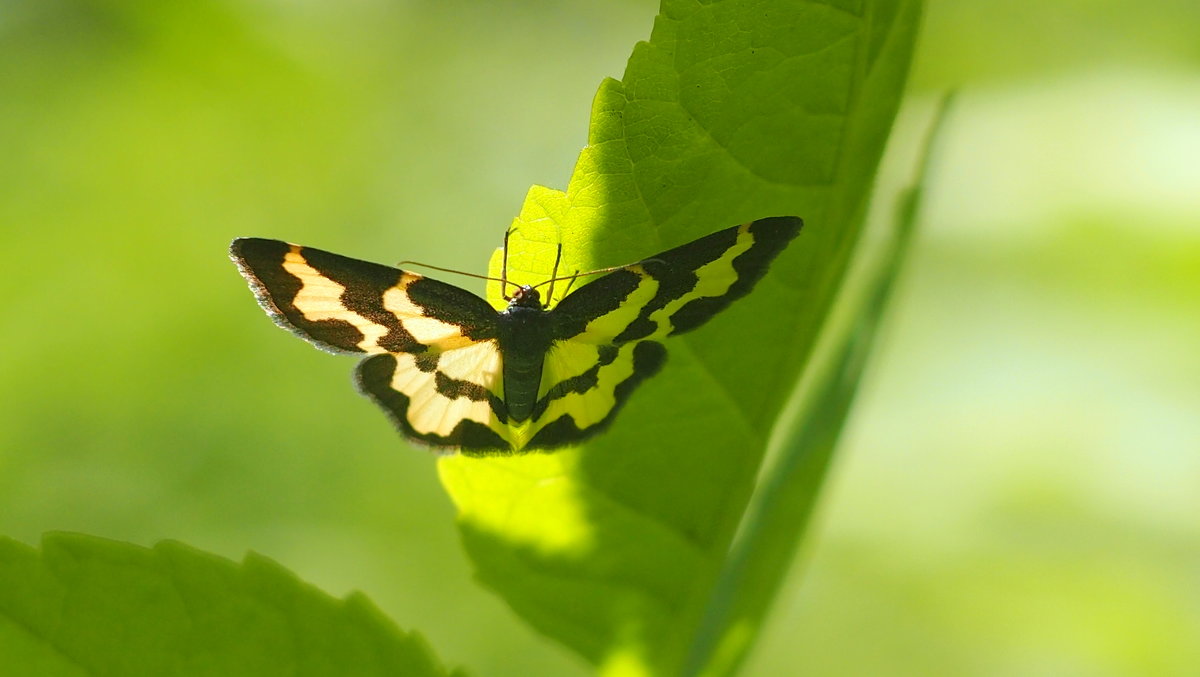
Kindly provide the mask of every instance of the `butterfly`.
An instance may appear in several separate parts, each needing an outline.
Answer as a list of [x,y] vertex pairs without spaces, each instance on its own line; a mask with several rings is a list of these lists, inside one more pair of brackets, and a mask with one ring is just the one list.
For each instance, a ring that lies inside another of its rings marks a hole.
[[748,294],[775,258],[799,233],[803,224],[798,217],[770,217],[725,229],[629,265],[610,269],[549,307],[538,288],[561,277],[528,287],[501,280],[507,308],[499,311],[471,292],[416,273],[271,239],[241,238],[232,241],[230,255],[265,310],[278,325],[328,351],[366,354],[355,371],[358,388],[382,408],[406,437],[426,445],[480,455],[552,450],[582,442],[605,430],[639,384],[659,371],[667,357],[662,338],[696,329],[736,299]]

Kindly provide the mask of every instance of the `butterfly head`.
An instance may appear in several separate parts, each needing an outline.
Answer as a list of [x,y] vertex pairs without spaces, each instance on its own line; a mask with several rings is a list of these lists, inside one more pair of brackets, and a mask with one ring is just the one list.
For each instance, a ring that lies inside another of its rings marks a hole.
[[540,293],[533,287],[528,285],[524,285],[519,287],[509,300],[508,308],[511,309],[517,307],[544,310],[543,305],[540,299]]

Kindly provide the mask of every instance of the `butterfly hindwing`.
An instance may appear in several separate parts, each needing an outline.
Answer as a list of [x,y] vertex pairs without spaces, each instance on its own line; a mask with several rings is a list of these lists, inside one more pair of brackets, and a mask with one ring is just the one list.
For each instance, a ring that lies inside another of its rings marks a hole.
[[646,340],[618,345],[606,344],[598,346],[579,342],[566,342],[552,347],[548,353],[543,378],[543,390],[535,412],[527,449],[552,449],[582,442],[604,431],[610,424],[636,386],[659,371],[665,361],[667,351],[660,342]]
[[368,357],[357,367],[356,376],[360,390],[384,409],[397,427],[409,438],[437,447],[471,450],[510,451],[513,445],[508,436],[507,418],[500,388],[501,357],[495,343],[485,342],[471,347],[443,353],[435,366],[423,355],[385,354]]

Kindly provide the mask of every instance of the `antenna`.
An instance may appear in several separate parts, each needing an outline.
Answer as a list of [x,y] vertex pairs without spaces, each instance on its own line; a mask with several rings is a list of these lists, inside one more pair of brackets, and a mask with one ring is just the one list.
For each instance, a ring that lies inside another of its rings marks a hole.
[[[596,269],[584,272],[577,270],[571,275],[558,276],[562,255],[563,244],[558,242],[555,260],[550,278],[531,286],[533,290],[549,284],[545,306],[552,302],[556,282],[564,280],[570,281],[563,295],[564,299],[570,292],[578,278],[621,270],[637,265],[654,262],[667,265],[662,259],[652,258],[641,260],[628,264]],[[501,278],[497,278],[410,260],[400,261],[395,266],[415,265],[435,270],[488,281],[501,282],[501,295],[505,301],[511,301],[512,297],[507,294],[507,285],[512,284],[507,278],[508,248],[509,240],[512,230],[505,231],[503,243],[502,266]]]
[[597,274],[612,272],[628,268],[632,266],[653,262],[666,263],[660,259],[651,258],[641,260],[628,264],[590,270],[591,271],[577,271],[569,276],[553,277],[532,286],[535,288],[558,281],[565,280],[573,280],[579,277],[584,277]]
[[500,279],[458,270],[454,269],[446,268],[411,260],[405,260],[394,264],[398,267],[408,265],[415,265],[434,270],[456,274],[489,281],[502,281]]

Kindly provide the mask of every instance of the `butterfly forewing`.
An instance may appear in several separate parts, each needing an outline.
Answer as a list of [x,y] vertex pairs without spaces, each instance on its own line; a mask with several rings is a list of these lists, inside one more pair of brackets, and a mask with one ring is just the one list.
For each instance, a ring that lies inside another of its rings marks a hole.
[[482,299],[462,289],[412,273],[311,248],[268,239],[244,238],[233,241],[230,254],[268,314],[280,325],[328,350],[373,353],[443,351],[466,347],[478,341],[494,338],[496,312]]

